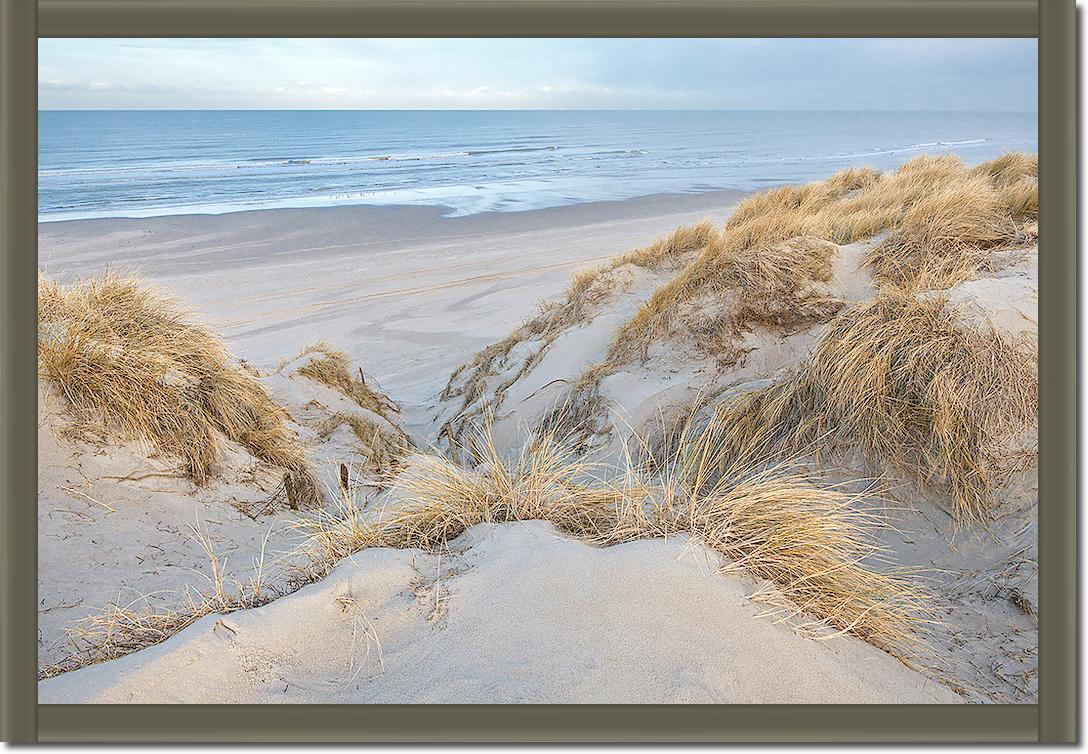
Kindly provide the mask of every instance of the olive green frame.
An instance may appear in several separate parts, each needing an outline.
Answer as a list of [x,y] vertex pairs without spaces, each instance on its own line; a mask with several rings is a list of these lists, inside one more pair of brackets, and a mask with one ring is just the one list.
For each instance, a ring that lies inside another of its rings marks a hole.
[[[1077,737],[1077,660],[1076,209],[1075,8],[1070,0],[715,0],[198,0],[0,0],[0,491],[0,737],[9,741],[475,741],[576,742],[1001,741],[1073,742]],[[1039,37],[1040,281],[1040,676],[1038,705],[888,706],[559,706],[429,706],[424,714],[410,705],[231,706],[65,706],[36,704],[36,344],[36,246],[37,36],[822,36]]]

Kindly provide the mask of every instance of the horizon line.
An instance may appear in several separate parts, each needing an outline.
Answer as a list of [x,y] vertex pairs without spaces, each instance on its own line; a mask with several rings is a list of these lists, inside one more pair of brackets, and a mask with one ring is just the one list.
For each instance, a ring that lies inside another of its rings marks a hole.
[[55,107],[51,108],[38,108],[38,112],[228,112],[450,112],[889,112],[968,113],[1010,113],[1029,114],[1039,112],[1037,107],[1025,109],[947,109],[907,108],[903,109],[883,108],[862,109],[856,108],[761,108],[755,107],[691,108],[625,108],[495,107],[412,107],[408,108],[388,107],[286,107],[280,108],[258,107]]

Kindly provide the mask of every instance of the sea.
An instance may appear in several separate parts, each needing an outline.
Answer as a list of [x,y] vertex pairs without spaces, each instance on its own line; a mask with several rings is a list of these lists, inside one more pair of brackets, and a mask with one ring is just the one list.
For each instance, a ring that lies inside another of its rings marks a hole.
[[41,222],[102,217],[139,217],[358,204],[438,206],[449,216],[516,211],[667,193],[678,194],[728,189],[751,190],[819,179],[851,164],[890,169],[920,154],[955,154],[971,165],[1010,150],[1037,151],[1037,114],[1011,112],[679,111],[558,111],[192,110],[124,111],[43,111],[39,113],[39,218]]

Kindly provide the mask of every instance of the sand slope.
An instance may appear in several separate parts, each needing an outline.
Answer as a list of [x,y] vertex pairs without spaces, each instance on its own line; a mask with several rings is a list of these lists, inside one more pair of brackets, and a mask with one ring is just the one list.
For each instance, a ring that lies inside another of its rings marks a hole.
[[[586,369],[605,360],[616,331],[671,273],[667,270],[654,274],[626,265],[615,270],[633,281],[588,311],[586,316],[549,342],[522,341],[493,363],[470,362],[451,381],[452,393],[435,420],[462,438],[472,438],[472,427],[493,415],[495,440],[513,449],[559,410],[576,418],[569,432],[592,458],[616,464],[633,437],[650,438],[694,410],[696,421],[705,421],[722,400],[765,387],[805,362],[827,324],[818,322],[778,332],[756,326],[741,334],[735,345],[741,357],[725,365],[698,348],[698,317],[713,317],[713,296],[681,315],[691,333],[655,340],[645,358],[622,364],[590,388],[582,379]],[[882,479],[887,489],[889,529],[882,534],[893,562],[920,567],[936,595],[936,608],[943,625],[935,626],[930,645],[915,658],[971,701],[1029,703],[1037,696],[1037,473],[1034,464],[1011,476],[991,523],[982,528],[953,520],[950,502],[943,495],[908,482],[891,470],[869,462],[847,443],[825,457],[810,459],[830,481],[844,483],[858,479]],[[918,294],[945,297],[964,330],[993,331],[1022,344],[1027,352],[1037,350],[1038,248],[1032,246],[993,253],[991,269],[949,289]],[[870,240],[836,247],[827,294],[849,305],[872,299],[878,289],[862,260],[884,235]],[[1031,453],[1038,444],[1034,429],[1008,441],[1013,447]],[[482,390],[461,392],[478,374]]]
[[[138,610],[172,608],[185,602],[189,593],[207,593],[213,588],[211,555],[217,557],[229,591],[247,589],[259,570],[266,589],[283,589],[292,566],[303,561],[295,552],[301,538],[290,526],[295,517],[278,491],[283,471],[260,461],[238,444],[228,442],[221,472],[207,485],[198,487],[180,475],[177,459],[161,456],[136,442],[125,443],[109,437],[69,437],[65,431],[71,424],[64,399],[47,385],[41,385],[38,399],[39,667],[47,667],[69,655],[74,645],[66,630],[111,604]],[[350,469],[354,484],[373,472],[368,450],[346,425],[330,429],[329,419],[338,413],[364,414],[377,425],[395,431],[390,421],[366,411],[339,392],[295,373],[304,359],[295,359],[260,380],[278,405],[285,407],[329,498],[339,486],[337,470],[342,462]]]
[[819,643],[758,616],[761,608],[745,598],[755,583],[714,573],[720,556],[686,539],[636,542],[599,550],[558,535],[548,524],[478,525],[450,543],[450,553],[440,557],[418,551],[368,550],[351,557],[323,581],[259,609],[206,618],[160,646],[43,682],[39,694],[42,703],[412,703],[945,703],[959,701],[955,694],[857,639],[845,638]]

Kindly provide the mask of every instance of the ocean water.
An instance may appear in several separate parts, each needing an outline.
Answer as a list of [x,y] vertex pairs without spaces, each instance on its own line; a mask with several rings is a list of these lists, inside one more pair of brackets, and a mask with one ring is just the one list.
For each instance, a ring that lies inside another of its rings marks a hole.
[[131,217],[350,204],[443,206],[451,216],[493,211],[513,211],[656,194],[732,189],[750,190],[820,178],[848,165],[869,165],[888,170],[919,154],[955,154],[974,164],[1009,150],[1038,151],[1035,113],[694,111],[42,111],[39,116],[39,219],[43,221],[100,217]]

